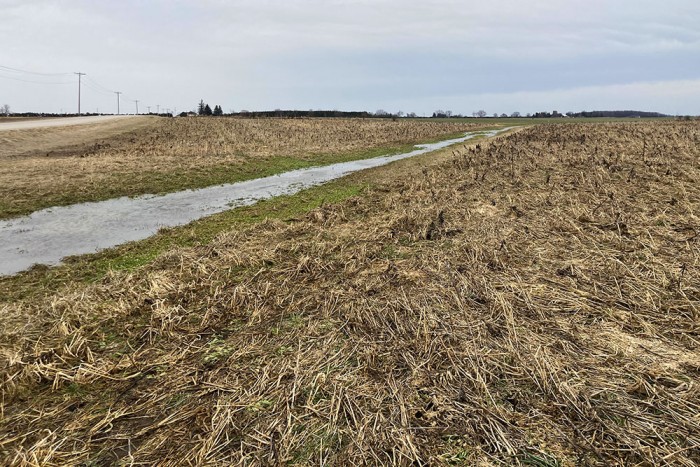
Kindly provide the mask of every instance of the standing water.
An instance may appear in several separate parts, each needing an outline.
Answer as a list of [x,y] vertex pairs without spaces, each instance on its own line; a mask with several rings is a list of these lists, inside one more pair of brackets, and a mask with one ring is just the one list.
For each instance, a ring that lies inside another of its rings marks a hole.
[[253,204],[258,201],[282,195],[288,195],[360,170],[384,165],[391,162],[437,150],[481,135],[490,137],[509,129],[471,132],[462,137],[431,144],[419,145],[417,149],[407,153],[296,170],[272,176],[247,181],[173,193],[160,196],[145,195],[132,198],[124,197],[104,201],[84,203],[41,210],[24,217],[0,221],[0,275],[10,275],[27,269],[36,264],[56,265],[66,256],[90,253],[128,242],[144,239],[156,233],[160,228],[183,225],[200,218],[233,208]]

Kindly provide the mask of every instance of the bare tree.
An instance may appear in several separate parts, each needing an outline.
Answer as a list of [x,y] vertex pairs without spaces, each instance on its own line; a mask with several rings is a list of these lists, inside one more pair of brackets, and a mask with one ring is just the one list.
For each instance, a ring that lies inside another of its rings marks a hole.
[[4,115],[5,116],[9,116],[11,112],[10,111],[10,106],[7,104],[5,104],[0,107],[0,114]]
[[520,112],[516,112],[518,111],[511,113],[511,117],[516,118],[520,117],[521,116]]
[[478,110],[480,111],[473,112],[472,116],[473,115],[475,117],[482,118],[486,117],[487,113],[483,110]]

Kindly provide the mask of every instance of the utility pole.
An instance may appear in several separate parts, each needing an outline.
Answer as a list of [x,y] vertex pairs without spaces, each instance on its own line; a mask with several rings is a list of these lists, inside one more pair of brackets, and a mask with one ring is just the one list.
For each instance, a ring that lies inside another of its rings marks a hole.
[[157,106],[157,112],[155,113],[159,114],[160,112],[159,111],[159,107],[160,107],[158,103]]
[[147,106],[148,114],[152,113],[151,112],[151,106]]
[[136,105],[136,114],[138,115],[139,113],[138,108],[138,104],[139,100],[134,100],[134,101]]
[[74,74],[78,75],[79,79],[78,92],[78,116],[80,116],[81,112],[81,77],[87,73],[75,72]]
[[121,114],[120,113],[120,95],[122,92],[115,91],[114,93],[117,95],[117,104],[118,110],[117,115]]

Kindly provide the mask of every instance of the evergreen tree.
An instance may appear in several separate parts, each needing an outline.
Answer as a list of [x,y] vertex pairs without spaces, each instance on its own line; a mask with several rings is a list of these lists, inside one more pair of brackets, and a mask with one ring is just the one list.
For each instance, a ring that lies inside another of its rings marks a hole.
[[212,111],[212,110],[208,104],[206,104],[204,108],[204,115],[209,116],[211,116],[213,112]]
[[205,115],[205,105],[202,99],[200,102],[198,106],[198,115]]
[[223,111],[221,107],[222,106],[216,105],[214,109],[213,114],[215,116],[219,116],[223,115]]

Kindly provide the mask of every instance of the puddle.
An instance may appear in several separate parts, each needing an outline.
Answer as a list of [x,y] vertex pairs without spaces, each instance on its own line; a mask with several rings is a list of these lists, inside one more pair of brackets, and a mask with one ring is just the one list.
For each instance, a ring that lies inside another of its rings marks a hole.
[[440,149],[481,135],[493,136],[510,128],[485,132],[481,131],[466,133],[464,137],[418,146],[416,150],[407,153],[296,170],[272,176],[236,183],[184,191],[163,195],[145,195],[133,198],[125,197],[98,202],[91,202],[62,207],[54,207],[35,212],[28,216],[0,221],[0,275],[11,275],[27,269],[35,264],[56,265],[66,256],[91,253],[128,242],[144,239],[156,233],[160,228],[184,225],[197,219],[237,207],[254,204],[258,201],[281,195],[288,195],[360,170],[381,166],[389,163]]

